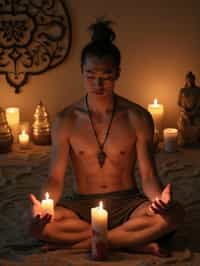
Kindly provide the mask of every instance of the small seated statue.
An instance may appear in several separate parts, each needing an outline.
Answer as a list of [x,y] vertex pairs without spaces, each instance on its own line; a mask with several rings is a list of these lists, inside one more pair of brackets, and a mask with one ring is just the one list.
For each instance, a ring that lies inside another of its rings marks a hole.
[[180,106],[180,110],[178,119],[177,123],[179,131],[179,135],[178,140],[179,144],[182,146],[193,144],[200,142],[200,88],[197,86],[195,81],[196,79],[195,75],[191,72],[187,72],[185,79],[185,84],[184,88],[181,88],[180,91],[179,95],[178,104]]

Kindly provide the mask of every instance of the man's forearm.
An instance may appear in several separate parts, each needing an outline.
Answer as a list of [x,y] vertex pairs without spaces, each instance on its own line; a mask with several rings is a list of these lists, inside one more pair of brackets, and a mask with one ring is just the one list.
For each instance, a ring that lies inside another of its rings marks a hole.
[[152,201],[153,200],[157,197],[161,197],[160,196],[162,192],[162,185],[160,181],[157,177],[150,177],[146,178],[143,178],[142,181],[142,186],[144,194],[148,197],[148,199]]

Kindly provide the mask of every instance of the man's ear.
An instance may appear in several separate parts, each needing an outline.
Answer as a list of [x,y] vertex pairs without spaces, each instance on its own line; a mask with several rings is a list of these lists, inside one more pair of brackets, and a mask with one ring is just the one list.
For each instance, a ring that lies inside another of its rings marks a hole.
[[119,66],[116,70],[116,78],[115,76],[116,80],[120,77],[121,69]]

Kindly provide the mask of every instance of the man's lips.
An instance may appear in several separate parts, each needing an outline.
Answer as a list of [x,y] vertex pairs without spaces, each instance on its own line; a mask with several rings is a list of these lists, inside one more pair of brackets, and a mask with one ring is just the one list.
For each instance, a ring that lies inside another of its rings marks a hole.
[[94,93],[97,94],[104,94],[105,91],[103,90],[95,90]]

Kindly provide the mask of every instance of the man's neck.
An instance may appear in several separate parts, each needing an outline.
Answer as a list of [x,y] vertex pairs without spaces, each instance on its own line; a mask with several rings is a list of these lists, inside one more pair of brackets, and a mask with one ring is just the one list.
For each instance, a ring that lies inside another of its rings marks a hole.
[[87,97],[88,106],[91,113],[100,115],[105,115],[112,112],[113,108],[114,100],[114,94],[112,94],[108,96],[99,96],[88,94]]

